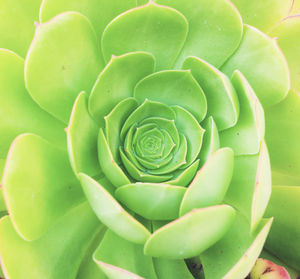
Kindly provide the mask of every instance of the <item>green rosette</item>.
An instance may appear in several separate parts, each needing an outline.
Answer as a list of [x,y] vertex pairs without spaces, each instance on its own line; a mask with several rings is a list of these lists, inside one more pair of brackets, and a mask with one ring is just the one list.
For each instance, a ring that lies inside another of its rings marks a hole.
[[[194,278],[217,279],[244,279],[250,272],[265,245],[265,249],[295,270],[299,269],[298,210],[300,175],[297,134],[299,110],[298,77],[299,64],[294,59],[299,53],[295,47],[299,41],[298,16],[292,16],[275,25],[290,12],[291,3],[272,4],[271,0],[265,6],[257,1],[198,0],[116,1],[101,0],[33,1],[30,5],[20,0],[13,4],[6,0],[0,6],[5,16],[0,23],[0,85],[0,156],[2,184],[0,195],[0,249],[1,265],[5,279],[153,279],[190,279]],[[27,31],[18,38],[16,30],[22,25]],[[271,6],[270,15],[265,17],[265,8]]]

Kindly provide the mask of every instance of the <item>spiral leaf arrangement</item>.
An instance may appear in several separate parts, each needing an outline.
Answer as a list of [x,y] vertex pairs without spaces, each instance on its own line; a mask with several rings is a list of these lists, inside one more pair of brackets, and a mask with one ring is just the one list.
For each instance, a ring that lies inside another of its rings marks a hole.
[[[248,275],[263,247],[272,223],[272,208],[267,211],[268,219],[264,216],[271,194],[271,171],[269,154],[265,140],[265,114],[285,102],[290,86],[290,76],[286,59],[275,41],[251,25],[244,24],[236,7],[228,0],[174,0],[140,1],[75,0],[71,1],[45,0],[32,6],[33,11],[22,19],[26,23],[29,19],[34,20],[39,7],[39,18],[33,40],[29,31],[22,47],[6,37],[7,49],[0,49],[0,86],[1,116],[0,157],[4,169],[0,202],[5,216],[0,220],[0,256],[5,278],[78,279],[132,279],[136,278],[159,279],[192,279],[200,275],[191,266],[201,267],[198,271],[208,279],[242,279]],[[273,26],[280,18],[267,18],[266,23],[257,21],[257,26]],[[245,19],[242,2],[234,1]],[[273,8],[283,12],[287,4]]]

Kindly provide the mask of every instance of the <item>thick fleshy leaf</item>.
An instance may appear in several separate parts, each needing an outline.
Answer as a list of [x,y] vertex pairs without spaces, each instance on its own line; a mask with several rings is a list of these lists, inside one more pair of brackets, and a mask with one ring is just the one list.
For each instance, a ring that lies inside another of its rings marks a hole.
[[156,257],[175,259],[182,259],[197,256],[216,242],[226,233],[233,221],[235,216],[235,210],[231,207],[227,205],[219,205],[200,209],[196,209],[180,218],[155,231],[146,242],[144,251],[146,255],[150,255]]
[[187,146],[186,165],[184,166],[189,166],[198,156],[201,149],[203,136],[205,131],[204,130],[193,116],[191,113],[179,106],[174,106],[172,108],[176,115],[175,124],[178,130],[178,132],[184,135],[187,141]]
[[171,180],[166,182],[167,184],[181,186],[186,186],[191,182],[195,175],[198,169],[199,165],[199,160],[197,160],[187,168],[183,170],[179,170],[175,172],[174,173],[174,178]]
[[194,116],[200,123],[206,115],[207,105],[203,91],[189,71],[175,70],[165,71],[158,72],[146,77],[135,86],[134,96],[141,104],[146,99],[148,99],[166,104],[170,106],[175,105],[179,105],[194,115]]
[[97,248],[102,240],[106,231],[106,227],[104,226],[103,225],[95,235],[89,247],[88,248],[79,268],[77,274],[76,279],[108,279],[99,267],[95,262],[93,258],[94,253]]
[[291,11],[290,14],[293,15],[299,15],[300,13],[300,1],[298,0],[294,0],[293,2],[293,6]]
[[153,101],[146,99],[127,119],[122,128],[121,133],[121,140],[123,141],[127,132],[131,126],[135,123],[141,122],[142,120],[153,117],[158,117],[167,119],[171,120],[175,120],[175,114],[171,108],[164,104],[159,102]]
[[234,154],[230,148],[224,148],[220,149],[210,156],[202,168],[198,172],[185,193],[180,208],[180,217],[196,208],[202,208],[219,204],[222,202],[229,186],[232,177],[234,165]]
[[125,167],[128,172],[136,181],[145,182],[149,182],[156,183],[163,182],[172,178],[172,175],[158,175],[144,172],[144,171],[139,169],[134,163],[130,161],[121,148],[120,149],[120,153],[121,159]]
[[35,35],[25,61],[25,79],[26,87],[33,98],[40,106],[53,115],[66,123],[68,122],[72,107],[77,95],[82,91],[89,93],[99,73],[103,67],[103,64],[96,38],[95,32],[89,20],[81,14],[73,12],[67,12],[57,16],[49,22],[37,26]]
[[123,12],[129,9],[136,7],[138,1],[134,0],[116,0],[112,1],[102,0],[63,0],[65,1],[57,0],[43,0],[40,10],[40,21],[43,22],[47,21],[58,14],[67,11],[76,11],[84,15],[89,18],[95,29],[97,36],[101,37],[104,30],[107,24],[114,18]]
[[5,199],[4,201],[2,186],[0,189],[0,213],[1,213],[7,210],[6,208]]
[[188,31],[188,23],[182,14],[168,7],[161,6],[156,4],[151,0],[147,5],[130,10],[115,18],[106,28],[103,34],[102,41],[102,47],[104,58],[107,62],[113,55],[119,55],[134,51],[147,51],[153,54],[156,59],[156,70],[169,69],[174,63],[176,58],[179,53],[184,42]]
[[207,160],[211,154],[212,154],[220,148],[220,142],[218,130],[213,118],[209,117],[203,122],[201,124],[205,131],[203,139],[203,142],[199,156],[200,160],[200,165],[203,165]]
[[237,10],[229,1],[219,0],[212,0],[208,1],[204,0],[189,0],[188,2],[185,0],[157,0],[156,2],[160,4],[169,6],[174,8],[181,12],[186,18],[189,24],[189,33],[186,42],[180,55],[175,65],[180,68],[185,58],[189,56],[197,56],[213,65],[217,67],[221,66],[234,51],[238,46],[242,36],[242,27],[243,29],[241,18]]
[[108,264],[101,261],[97,261],[97,263],[102,270],[109,279],[120,279],[118,278],[127,279],[147,279],[143,277],[141,277],[124,269],[117,267],[113,265]]
[[221,132],[220,137],[221,147],[231,147],[234,151],[235,155],[254,154],[258,154],[261,142],[264,137],[265,130],[265,126],[264,111],[257,97],[249,84],[243,75],[239,71],[235,71],[232,78],[232,83],[236,90],[237,94],[239,98],[240,108],[240,115],[237,124],[233,127]]
[[113,57],[99,76],[92,90],[89,102],[89,110],[95,121],[101,125],[104,125],[104,117],[111,112],[111,111],[119,102],[128,97],[132,97],[134,88],[137,82],[154,71],[154,63],[155,65],[154,57],[150,54],[143,52],[135,52]]
[[263,247],[272,223],[272,219],[263,220],[254,234],[250,234],[250,226],[242,215],[237,215],[235,221],[232,225],[229,230],[223,238],[213,246],[204,252],[200,257],[203,266],[206,279],[238,279],[245,278],[251,270]]
[[272,172],[272,183],[276,185],[300,185],[300,146],[299,142],[300,132],[300,93],[291,90],[286,98],[280,103],[265,110],[266,120],[266,140],[270,153]]
[[163,279],[172,279],[176,278],[185,279],[194,279],[194,278],[188,269],[188,268],[184,260],[172,260],[157,258],[153,258],[153,260],[155,268],[158,278]]
[[238,49],[221,68],[222,71],[230,77],[235,70],[241,71],[253,88],[260,101],[264,107],[270,106],[279,102],[287,95],[290,85],[289,72],[287,64],[285,59],[275,40],[270,38],[255,28],[247,25],[244,25],[244,33],[242,41]]
[[[105,273],[107,274],[109,278],[116,279],[124,278],[134,279],[143,277],[149,279],[157,279],[151,257],[143,255],[143,246],[128,241],[120,237],[113,232],[108,230],[99,246],[94,255],[94,259]],[[136,274],[134,276],[130,274]],[[117,274],[120,277],[116,277]],[[128,275],[130,277],[125,277]]]
[[87,174],[91,176],[99,175],[101,172],[98,160],[97,151],[97,141],[99,130],[98,126],[91,117],[88,112],[87,107],[87,94],[82,91],[77,98],[74,104],[69,124],[67,128],[67,139],[69,155],[71,164],[75,174],[82,172]]
[[98,156],[101,169],[110,182],[116,187],[122,186],[130,183],[129,179],[114,159],[102,129],[100,129],[98,137]]
[[4,49],[0,49],[0,131],[0,158],[5,158],[9,147],[13,139],[18,135],[22,133],[29,132],[40,135],[58,146],[64,148],[66,143],[63,123],[62,123],[41,109],[31,98],[25,89],[24,78],[24,60],[12,52]]
[[231,0],[232,2],[237,8],[241,14],[244,23],[251,25],[255,27],[264,32],[269,31],[275,24],[279,22],[288,15],[292,4],[293,0],[280,1],[274,0],[266,0],[262,1],[258,0],[250,0],[252,1],[244,0]]
[[282,21],[271,30],[270,35],[276,38],[277,42],[279,46],[283,52],[287,60],[290,72],[291,78],[291,88],[297,90],[299,93],[300,89],[300,67],[299,63],[300,57],[300,13],[296,16],[291,16]]
[[88,176],[82,173],[78,175],[87,198],[89,202],[96,214],[103,224],[120,236],[134,243],[143,244],[147,239],[150,235],[150,232],[140,223],[135,219],[121,207],[119,203],[111,196],[104,187]]
[[261,220],[269,200],[271,192],[271,182],[270,163],[267,149],[264,141],[261,146],[259,154],[255,155],[237,156],[235,158],[234,171],[232,181],[226,196],[225,200],[243,213],[248,219],[251,224],[251,229],[253,230]]
[[143,217],[150,220],[170,220],[178,218],[179,207],[182,199],[186,190],[185,187],[176,186],[172,186],[167,184],[143,183],[136,183],[123,186],[117,189],[115,193],[117,199],[119,200],[127,207]]
[[133,98],[126,98],[115,106],[113,110],[105,117],[105,132],[108,144],[111,151],[113,157],[118,164],[120,161],[119,149],[120,145],[120,135],[121,129],[124,123],[132,112],[137,108],[137,101]]
[[2,179],[3,173],[5,165],[6,160],[5,159],[1,159],[0,157],[0,182]]
[[266,249],[291,266],[298,270],[300,265],[300,237],[299,239],[300,231],[300,226],[299,222],[300,218],[300,186],[273,186],[271,198],[265,216],[274,216],[274,222],[266,243]]
[[75,208],[64,217],[47,233],[41,238],[32,242],[28,242],[21,238],[15,231],[13,227],[12,222],[8,216],[1,219],[0,224],[0,252],[6,278],[15,279],[49,278],[50,279],[74,279],[78,269],[88,247],[94,235],[99,229],[100,223],[86,202]]
[[34,28],[35,30],[34,22],[38,20],[39,8],[41,4],[42,0],[30,0],[30,6],[27,0],[20,0],[14,1],[6,0],[2,0],[0,4],[0,15],[1,19],[0,24],[0,48],[3,48],[11,50],[17,53],[23,57],[25,57],[27,51],[34,34]]
[[43,139],[35,135],[29,134],[25,134],[17,137],[11,146],[8,156],[3,177],[3,186],[5,198],[10,215],[17,231],[24,239],[31,240],[36,239],[48,230],[61,217],[72,208],[82,202],[84,198],[81,188],[72,170],[69,162],[67,153],[50,144]]
[[195,57],[190,57],[185,60],[183,66],[184,69],[190,69],[193,75],[203,90],[205,94],[207,101],[207,109],[208,107],[207,115],[212,116],[217,125],[218,130],[223,130],[227,128],[231,127],[235,125],[238,119],[239,113],[239,104],[237,96],[235,90],[227,76],[214,67],[203,60]]

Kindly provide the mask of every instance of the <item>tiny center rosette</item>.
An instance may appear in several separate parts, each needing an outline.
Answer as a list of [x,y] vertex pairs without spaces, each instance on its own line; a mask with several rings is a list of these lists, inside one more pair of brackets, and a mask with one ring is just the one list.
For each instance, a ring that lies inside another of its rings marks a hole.
[[[113,56],[98,78],[89,97],[83,91],[76,99],[67,131],[69,153],[73,169],[78,175],[87,199],[98,217],[111,231],[130,242],[144,245],[144,253],[149,256],[176,259],[185,259],[200,255],[224,236],[234,221],[236,213],[235,209],[224,201],[234,171],[234,152],[243,154],[244,149],[255,154],[259,151],[262,133],[256,121],[263,122],[262,108],[251,88],[241,73],[235,72],[231,80],[217,69],[198,58],[190,57],[186,59],[181,70],[166,70],[155,72],[155,57],[146,52],[133,52],[118,56]],[[246,147],[235,139],[237,134],[248,138],[249,132],[253,136]],[[246,113],[252,115],[246,126],[240,125],[238,119],[244,117]],[[262,216],[263,211],[253,218],[253,229]],[[240,112],[238,93],[243,103],[246,112]]]

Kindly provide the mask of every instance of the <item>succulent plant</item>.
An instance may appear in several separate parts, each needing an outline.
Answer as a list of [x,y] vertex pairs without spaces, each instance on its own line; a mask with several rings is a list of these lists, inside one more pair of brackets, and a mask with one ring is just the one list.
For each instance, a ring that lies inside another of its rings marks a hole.
[[[294,15],[282,21],[291,11],[292,1],[275,1],[213,0],[160,0],[154,1],[134,0],[50,0],[14,1],[4,0],[0,5],[2,19],[0,23],[0,134],[1,192],[0,248],[1,264],[6,279],[60,279],[122,279],[132,278],[185,279],[201,277],[208,279],[243,279],[249,274],[262,250],[274,218],[274,226],[265,247],[295,269],[299,269],[300,240],[296,238],[300,228],[295,219],[299,215],[300,183],[300,145],[297,138],[300,101],[299,94],[299,43],[299,17]],[[271,175],[273,182],[273,192],[271,197]]]

